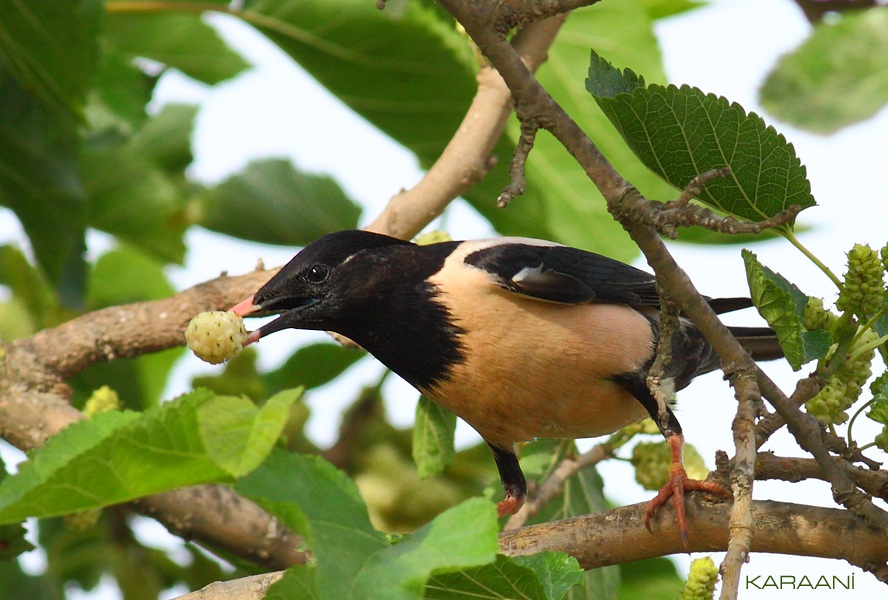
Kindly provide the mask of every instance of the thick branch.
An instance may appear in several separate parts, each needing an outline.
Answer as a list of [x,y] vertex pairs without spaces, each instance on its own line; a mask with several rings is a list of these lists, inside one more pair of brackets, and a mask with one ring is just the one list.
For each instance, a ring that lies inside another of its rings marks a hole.
[[[654,536],[643,525],[644,504],[637,504],[600,513],[554,522],[534,525],[500,535],[501,552],[510,555],[527,555],[545,551],[565,552],[575,557],[583,568],[588,569],[683,552],[682,542],[674,521],[674,512],[669,505],[660,509],[670,517],[659,516],[654,526]],[[752,551],[841,559],[874,573],[883,581],[888,581],[888,573],[884,569],[888,556],[888,544],[884,544],[884,532],[843,510],[769,501],[754,501],[751,507],[756,534],[751,545]],[[730,506],[726,503],[712,505],[704,502],[695,494],[687,498],[691,552],[723,551],[727,547]]]
[[[499,534],[500,551],[507,556],[531,555],[546,551],[564,552],[576,558],[584,570],[683,552],[682,542],[675,525],[673,507],[664,505],[654,526],[653,535],[646,530],[643,521],[645,504],[636,504],[590,515],[529,526]],[[871,572],[882,581],[888,581],[888,546],[881,531],[844,510],[769,501],[754,501],[751,508],[756,535],[752,543],[752,551],[840,559]],[[690,531],[690,549],[694,552],[713,552],[726,550],[730,508],[727,503],[709,504],[694,494],[686,498]],[[220,597],[230,600],[255,600],[257,588],[277,580],[279,573],[214,584],[203,590],[184,596],[178,600],[213,600]],[[837,537],[836,530],[844,533]]]
[[[193,315],[203,310],[227,308],[253,291],[271,275],[271,271],[257,271],[241,277],[221,277],[165,299],[97,311],[5,346],[5,358],[0,365],[0,436],[26,452],[40,445],[50,436],[84,416],[67,402],[70,392],[63,380],[94,362],[141,354],[184,344],[183,329]],[[255,561],[270,568],[280,568],[306,561],[305,555],[295,550],[303,542],[261,508],[223,486],[198,486],[145,498],[135,502],[137,510],[158,520],[174,533]]]

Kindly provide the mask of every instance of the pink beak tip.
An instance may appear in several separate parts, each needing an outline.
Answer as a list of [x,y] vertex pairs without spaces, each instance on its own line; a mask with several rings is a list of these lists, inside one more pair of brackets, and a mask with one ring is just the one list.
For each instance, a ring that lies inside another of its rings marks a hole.
[[247,337],[241,346],[246,347],[251,344],[259,341],[260,337],[260,333],[258,329],[253,331],[249,332]]
[[253,298],[254,297],[250,296],[235,305],[231,308],[229,310],[242,317],[249,315],[254,309]]

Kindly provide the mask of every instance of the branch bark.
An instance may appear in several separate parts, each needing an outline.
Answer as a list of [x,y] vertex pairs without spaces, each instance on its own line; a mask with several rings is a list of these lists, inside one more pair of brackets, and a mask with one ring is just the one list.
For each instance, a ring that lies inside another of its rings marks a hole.
[[[529,526],[499,534],[500,552],[508,556],[530,555],[545,551],[564,552],[576,558],[583,569],[590,569],[683,552],[682,542],[674,522],[674,511],[668,503],[661,508],[662,516],[655,522],[653,535],[646,530],[643,522],[645,505],[641,503],[590,515]],[[757,534],[752,542],[752,551],[840,559],[871,572],[882,581],[888,581],[888,546],[881,531],[844,510],[769,501],[753,501],[750,509]],[[690,549],[694,552],[718,552],[727,549],[731,507],[726,503],[711,504],[695,493],[686,497],[690,533]],[[219,597],[234,600],[252,600],[260,598],[255,591],[261,585],[278,580],[279,572],[238,580],[213,584],[202,590],[183,596],[178,600],[214,600]],[[842,531],[844,535],[836,536],[835,531]]]

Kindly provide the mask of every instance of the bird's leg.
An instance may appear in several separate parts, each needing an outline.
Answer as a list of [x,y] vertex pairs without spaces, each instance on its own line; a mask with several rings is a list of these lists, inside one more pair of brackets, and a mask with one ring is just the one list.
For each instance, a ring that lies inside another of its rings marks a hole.
[[704,491],[730,497],[731,493],[722,486],[714,482],[689,479],[683,466],[683,450],[684,440],[682,434],[671,432],[667,429],[664,433],[672,451],[672,465],[669,472],[667,484],[659,490],[658,494],[646,504],[645,510],[644,521],[646,528],[651,532],[650,521],[656,514],[659,507],[667,502],[671,496],[676,513],[676,518],[683,545],[686,551],[691,552],[688,540],[688,530],[684,499],[684,491]]
[[517,513],[524,503],[527,492],[527,484],[516,455],[513,451],[507,450],[489,443],[494,456],[505,493],[505,499],[497,503],[498,518]]

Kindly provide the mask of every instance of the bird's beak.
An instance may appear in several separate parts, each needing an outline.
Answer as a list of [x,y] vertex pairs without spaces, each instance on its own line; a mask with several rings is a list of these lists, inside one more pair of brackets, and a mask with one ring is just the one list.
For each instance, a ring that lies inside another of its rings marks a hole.
[[[250,296],[235,305],[229,310],[241,317],[252,316],[252,313],[257,312],[257,307],[254,305],[252,296]],[[261,328],[250,332],[243,343],[243,348],[259,340],[261,336]]]
[[234,313],[241,317],[250,316],[256,309],[256,308],[253,302],[253,296],[250,296],[235,305],[229,310]]
[[280,317],[249,333],[243,345],[247,346],[272,333],[294,326],[293,319],[300,310],[317,304],[320,300],[319,298],[304,298],[280,297],[266,304],[254,304],[253,297],[249,297],[233,306],[230,310],[241,317],[263,317],[278,314]]

